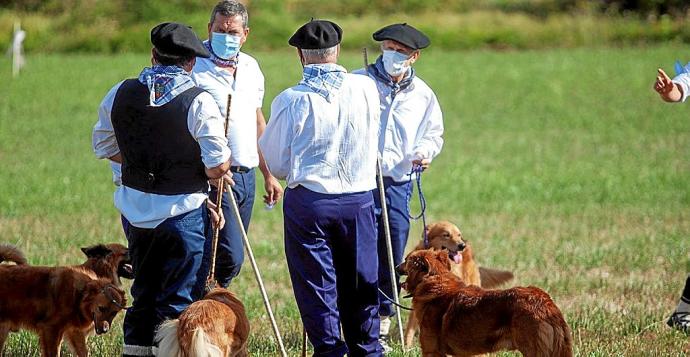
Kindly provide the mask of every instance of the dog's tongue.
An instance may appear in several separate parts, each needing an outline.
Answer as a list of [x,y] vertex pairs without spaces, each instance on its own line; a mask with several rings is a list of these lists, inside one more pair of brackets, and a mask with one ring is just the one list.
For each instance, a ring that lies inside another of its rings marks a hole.
[[460,264],[462,261],[462,255],[460,254],[455,254],[453,258],[453,259],[456,264]]

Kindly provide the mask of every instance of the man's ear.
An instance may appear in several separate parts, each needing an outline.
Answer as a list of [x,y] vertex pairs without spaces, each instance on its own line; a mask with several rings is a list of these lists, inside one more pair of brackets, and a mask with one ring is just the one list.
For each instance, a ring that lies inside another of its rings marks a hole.
[[416,50],[412,55],[410,58],[410,65],[414,64],[419,58],[421,56],[421,52],[420,50]]
[[112,253],[112,250],[106,246],[102,244],[98,244],[93,246],[80,248],[82,249],[80,250],[89,258],[102,258]]
[[245,27],[244,30],[243,35],[241,40],[240,45],[244,45],[244,44],[246,41],[250,32],[250,28],[249,27]]

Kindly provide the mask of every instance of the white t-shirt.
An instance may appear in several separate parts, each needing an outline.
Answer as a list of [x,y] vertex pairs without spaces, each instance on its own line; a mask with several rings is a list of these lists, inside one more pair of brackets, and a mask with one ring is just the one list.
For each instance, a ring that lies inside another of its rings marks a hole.
[[228,95],[232,94],[229,128],[227,135],[228,143],[231,153],[231,165],[252,168],[257,167],[259,163],[259,158],[257,146],[257,120],[256,111],[262,107],[264,92],[264,77],[256,60],[247,54],[239,52],[237,68],[234,76],[226,70],[215,65],[212,60],[204,58],[197,58],[195,66],[192,73],[192,77],[198,86],[210,93],[216,102],[223,117],[225,119]]

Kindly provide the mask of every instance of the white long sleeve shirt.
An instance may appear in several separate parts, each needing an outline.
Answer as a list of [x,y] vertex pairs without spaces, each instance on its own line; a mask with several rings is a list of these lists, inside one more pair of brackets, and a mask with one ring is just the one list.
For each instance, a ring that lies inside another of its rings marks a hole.
[[690,94],[690,74],[686,73],[681,73],[681,74],[673,78],[673,82],[678,84],[681,86],[682,90],[682,97],[680,101],[685,102]]
[[271,107],[271,116],[266,128],[259,140],[259,145],[268,166],[274,176],[286,179],[288,187],[294,188],[299,185],[316,192],[328,194],[338,194],[368,191],[375,188],[376,163],[379,119],[380,112],[378,96],[374,82],[368,77],[350,74],[346,74],[339,92],[333,95],[330,102],[304,85],[297,85],[284,91],[275,98]]
[[[173,195],[162,195],[144,192],[119,184],[114,194],[115,205],[118,209],[132,225],[141,228],[154,228],[167,219],[197,209],[207,198],[207,193],[200,193]],[[230,153],[224,133],[224,121],[213,98],[207,93],[201,93],[192,102],[187,115],[187,124],[189,132],[199,144],[201,149],[201,159],[207,168],[217,167],[229,159]],[[98,120],[94,127],[92,139],[93,148],[97,158],[102,159],[111,157],[120,152],[111,121],[111,115],[114,100],[122,81],[111,89],[104,98],[99,108]],[[114,182],[120,182],[119,178],[114,178]],[[120,170],[113,170],[114,175]]]
[[227,135],[231,156],[232,165],[253,168],[258,166],[259,160],[257,142],[257,110],[262,107],[264,92],[264,77],[256,60],[241,51],[238,55],[238,61],[235,75],[220,67],[216,66],[212,60],[198,57],[192,73],[193,79],[199,87],[212,95],[224,119],[226,113],[228,94],[232,94],[232,98],[229,125]]
[[380,102],[380,123],[378,148],[382,156],[382,166],[383,176],[388,177],[397,182],[407,181],[415,177],[409,175],[412,168],[412,161],[416,159],[426,159],[433,160],[441,151],[443,144],[443,134],[444,130],[442,113],[436,96],[432,89],[421,79],[415,75],[410,86],[396,94],[394,98],[391,94],[392,88],[368,75],[363,68],[352,72],[356,74],[366,75],[375,81],[378,90]]

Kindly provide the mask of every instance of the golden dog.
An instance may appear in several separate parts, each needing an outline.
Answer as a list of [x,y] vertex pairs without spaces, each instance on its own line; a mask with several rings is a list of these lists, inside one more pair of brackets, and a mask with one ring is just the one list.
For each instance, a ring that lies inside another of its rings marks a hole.
[[504,350],[519,350],[524,356],[555,357],[572,357],[572,342],[570,329],[561,312],[547,293],[537,287],[517,287],[504,290],[489,290],[465,284],[452,272],[448,253],[444,251],[420,250],[411,252],[397,269],[399,274],[408,276],[402,286],[412,295],[414,312],[420,322],[420,343],[423,356],[470,356]]
[[[456,225],[446,221],[440,221],[426,226],[426,231],[429,248],[439,251],[443,250],[448,252],[449,260],[453,262],[451,265],[451,271],[468,285],[480,286],[486,288],[494,288],[514,278],[513,274],[508,271],[494,269],[482,267],[478,265],[474,258],[472,248],[468,241],[465,240],[460,230]],[[408,348],[412,346],[418,325],[415,314],[411,313],[408,319],[404,334],[405,340],[405,344]],[[416,251],[426,249],[422,240],[414,250]]]
[[244,306],[231,292],[221,288],[215,288],[202,299],[192,304],[182,313],[178,319],[166,321],[160,326],[156,334],[156,340],[159,346],[156,355],[163,357],[242,357],[247,356],[247,341],[250,327]]

